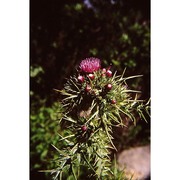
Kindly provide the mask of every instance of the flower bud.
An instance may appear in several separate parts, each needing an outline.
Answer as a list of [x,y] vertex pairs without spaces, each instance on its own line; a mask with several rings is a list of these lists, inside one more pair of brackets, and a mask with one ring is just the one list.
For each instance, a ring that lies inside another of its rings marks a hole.
[[94,74],[89,74],[88,76],[92,81],[95,77]]
[[106,74],[106,69],[104,67],[102,70],[103,75],[105,72]]
[[111,102],[111,104],[116,104],[116,100],[114,99],[112,99]]
[[109,77],[113,76],[112,75],[112,71],[108,70],[107,69],[106,75]]
[[86,129],[88,129],[86,125],[83,125],[81,128],[81,130],[84,132],[88,130]]
[[86,89],[85,87],[86,92],[92,91],[90,90],[92,89],[90,85],[86,85]]
[[106,87],[109,91],[110,90],[112,89],[112,84],[107,84]]
[[84,77],[80,75],[79,75],[77,79],[78,79],[78,81],[82,83],[83,81],[84,83]]

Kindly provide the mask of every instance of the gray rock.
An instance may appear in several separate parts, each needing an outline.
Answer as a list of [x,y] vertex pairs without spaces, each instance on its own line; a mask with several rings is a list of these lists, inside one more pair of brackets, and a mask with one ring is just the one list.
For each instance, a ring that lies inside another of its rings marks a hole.
[[125,174],[128,179],[130,179],[132,176],[132,180],[143,180],[147,179],[150,175],[150,147],[149,145],[147,146],[137,147],[126,150],[125,150],[119,154],[118,155],[118,159],[117,159],[119,167],[122,171],[124,169]]

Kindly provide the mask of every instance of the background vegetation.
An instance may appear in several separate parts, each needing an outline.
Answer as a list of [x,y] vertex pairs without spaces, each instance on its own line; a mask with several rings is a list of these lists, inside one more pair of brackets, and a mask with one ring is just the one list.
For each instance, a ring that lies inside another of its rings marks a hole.
[[[57,143],[59,138],[56,133],[61,130],[57,120],[61,108],[58,102],[58,97],[53,89],[62,89],[66,77],[69,77],[75,70],[79,62],[84,58],[94,56],[100,58],[103,62],[103,66],[107,66],[112,65],[112,71],[116,70],[121,74],[125,66],[127,67],[126,74],[127,76],[131,75],[142,74],[143,78],[130,82],[132,87],[142,91],[141,99],[148,99],[150,96],[150,11],[150,4],[149,0],[146,1],[140,0],[135,1],[131,0],[76,0],[38,0],[40,1],[30,0],[30,7],[30,72],[30,161],[31,179],[50,179],[50,177],[36,171],[40,169],[48,169],[54,166],[49,161],[54,155],[54,150],[51,145]],[[140,120],[135,127],[131,126],[123,129],[114,129],[114,135],[116,138],[116,145],[119,151],[129,147],[146,144],[150,142],[150,121],[148,124]]]

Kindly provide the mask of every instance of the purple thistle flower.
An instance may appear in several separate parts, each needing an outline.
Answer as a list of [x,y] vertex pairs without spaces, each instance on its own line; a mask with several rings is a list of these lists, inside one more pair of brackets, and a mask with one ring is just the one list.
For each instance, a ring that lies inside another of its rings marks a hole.
[[100,59],[92,57],[88,58],[87,58],[81,61],[80,66],[79,66],[81,70],[82,71],[86,73],[91,73],[96,71],[100,69],[101,65],[100,64]]

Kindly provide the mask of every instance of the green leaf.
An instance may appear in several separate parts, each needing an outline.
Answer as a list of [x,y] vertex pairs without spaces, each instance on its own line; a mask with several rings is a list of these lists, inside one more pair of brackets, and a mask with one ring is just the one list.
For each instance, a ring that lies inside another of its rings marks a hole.
[[71,163],[71,168],[74,179],[77,180],[77,179],[73,165]]
[[52,144],[51,144],[59,153],[60,154],[66,157],[69,157],[68,154],[67,154],[59,149],[55,146]]
[[64,119],[68,121],[74,123],[78,123],[70,117],[65,115],[64,114],[63,119]]
[[113,148],[117,151],[117,150],[114,144],[113,144],[111,136],[108,131],[107,125],[103,120],[104,128],[105,126],[105,131],[111,144]]
[[84,159],[92,171],[98,176],[94,168],[92,167],[90,162],[89,162],[83,152],[82,154]]

